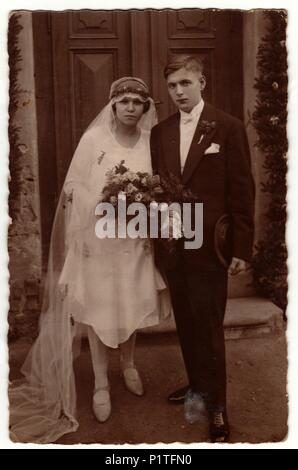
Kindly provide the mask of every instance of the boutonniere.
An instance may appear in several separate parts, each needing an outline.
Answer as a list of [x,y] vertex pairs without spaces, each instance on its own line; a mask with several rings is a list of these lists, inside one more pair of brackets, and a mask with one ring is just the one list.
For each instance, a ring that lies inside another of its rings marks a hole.
[[198,126],[200,130],[203,134],[209,134],[214,128],[215,130],[216,125],[216,121],[211,121],[203,120],[199,122]]
[[198,126],[199,129],[201,133],[202,133],[198,142],[196,143],[199,144],[202,142],[202,141],[205,135],[209,134],[212,130],[216,128],[216,121],[212,121],[202,120],[203,121],[199,121]]
[[101,151],[101,154],[98,156],[97,161],[99,166],[101,162],[103,160],[104,156],[106,153],[107,152]]

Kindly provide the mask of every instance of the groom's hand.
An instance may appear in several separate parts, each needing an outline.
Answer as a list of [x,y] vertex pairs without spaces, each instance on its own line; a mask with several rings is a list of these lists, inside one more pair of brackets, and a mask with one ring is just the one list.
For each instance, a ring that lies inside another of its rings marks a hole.
[[233,257],[231,263],[229,267],[228,272],[231,275],[236,275],[246,270],[247,269],[247,265],[246,261],[243,260],[235,257]]

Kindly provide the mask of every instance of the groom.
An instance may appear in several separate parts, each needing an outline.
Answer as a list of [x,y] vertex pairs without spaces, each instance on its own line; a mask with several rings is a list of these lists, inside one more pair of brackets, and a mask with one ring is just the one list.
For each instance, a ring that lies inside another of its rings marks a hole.
[[[251,259],[253,241],[254,185],[250,168],[250,155],[247,137],[243,124],[237,119],[213,107],[202,99],[202,93],[206,84],[201,59],[190,56],[180,58],[166,66],[164,73],[170,96],[179,111],[160,123],[152,129],[151,140],[152,165],[154,173],[167,176],[173,174],[180,179],[184,186],[197,196],[197,202],[203,202],[203,246],[198,249],[186,249],[181,238],[173,255],[165,252],[161,245],[157,247],[157,262],[165,274],[169,284],[178,334],[189,382],[188,386],[171,394],[168,398],[171,402],[183,402],[188,390],[195,392],[204,399],[209,411],[209,421],[210,437],[212,442],[223,442],[229,439],[229,427],[226,408],[226,371],[223,321],[226,307],[228,273],[234,275],[246,269],[246,263]],[[224,248],[231,252],[228,263],[224,264],[216,248],[215,227],[220,218],[226,214],[230,217],[232,235],[229,246]]]

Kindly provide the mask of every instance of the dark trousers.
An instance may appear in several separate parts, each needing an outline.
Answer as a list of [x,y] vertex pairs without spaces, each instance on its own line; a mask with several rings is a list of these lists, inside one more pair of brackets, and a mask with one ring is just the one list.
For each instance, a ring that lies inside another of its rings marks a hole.
[[227,293],[227,274],[226,270],[208,271],[202,271],[186,270],[182,260],[174,270],[168,270],[166,274],[169,284],[179,340],[190,385],[192,389],[205,395],[211,407],[226,407],[226,371],[224,334],[223,323],[226,305]]

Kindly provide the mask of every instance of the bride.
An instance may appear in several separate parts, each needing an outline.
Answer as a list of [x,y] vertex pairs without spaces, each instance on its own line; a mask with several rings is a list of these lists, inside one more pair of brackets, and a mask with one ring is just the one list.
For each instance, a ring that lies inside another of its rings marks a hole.
[[11,439],[15,441],[44,443],[53,442],[65,433],[77,431],[78,425],[76,417],[76,393],[73,368],[73,361],[79,351],[77,340],[86,328],[88,337],[95,380],[93,399],[93,410],[98,421],[103,422],[109,418],[111,411],[110,390],[108,376],[108,349],[119,347],[121,372],[126,386],[133,394],[140,395],[144,393],[142,381],[134,363],[134,350],[137,329],[156,325],[170,314],[170,303],[167,289],[160,274],[155,268],[153,254],[144,240],[127,238],[99,239],[95,233],[96,218],[95,209],[106,181],[106,173],[122,160],[131,171],[152,172],[149,142],[150,130],[156,122],[156,112],[146,84],[140,78],[124,77],[112,83],[109,102],[87,129],[81,139],[71,162],[61,194],[53,226],[46,284],[40,323],[40,333],[28,355],[22,369],[25,379],[21,384],[14,384],[10,391],[10,415]]

